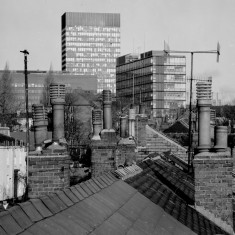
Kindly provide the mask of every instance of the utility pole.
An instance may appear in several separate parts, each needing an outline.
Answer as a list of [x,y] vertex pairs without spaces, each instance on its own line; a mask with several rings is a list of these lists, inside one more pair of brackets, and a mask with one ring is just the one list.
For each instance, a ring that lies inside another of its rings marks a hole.
[[192,163],[193,154],[192,149],[192,90],[193,72],[193,57],[195,53],[200,54],[204,54],[213,53],[217,54],[217,62],[219,62],[220,50],[220,45],[218,41],[217,45],[217,49],[216,50],[200,51],[184,51],[170,50],[169,46],[164,40],[164,50],[167,54],[170,53],[176,53],[191,54],[191,68],[190,87],[190,94],[189,113],[189,134],[188,132],[189,137],[188,156],[188,170],[190,170]]
[[28,158],[29,152],[29,120],[28,103],[28,80],[27,63],[27,55],[29,55],[29,52],[26,50],[22,51],[19,51],[24,54],[24,65],[25,83],[25,92],[26,110],[26,171],[27,177],[26,182],[28,187],[28,172],[29,162]]

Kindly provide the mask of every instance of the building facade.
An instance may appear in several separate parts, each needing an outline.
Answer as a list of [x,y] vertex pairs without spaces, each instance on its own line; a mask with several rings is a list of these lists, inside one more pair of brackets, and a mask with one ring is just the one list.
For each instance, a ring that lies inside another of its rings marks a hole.
[[133,54],[135,55],[129,54],[118,58],[116,66],[116,77],[117,97],[123,102],[128,101],[137,104],[141,101],[143,103],[149,108],[151,116],[161,120],[167,116],[177,115],[176,114],[179,107],[185,107],[186,101],[186,60],[185,56],[169,55],[162,51],[150,51],[139,55]]
[[[41,103],[43,94],[45,87],[46,81],[47,79],[51,81],[60,83],[64,84],[68,90],[79,89],[85,92],[90,93],[96,93],[97,89],[97,80],[90,76],[82,76],[68,73],[64,73],[59,71],[28,71],[28,93],[29,109],[31,110],[32,105]],[[25,78],[24,71],[10,71],[10,77],[11,81],[12,89],[16,102],[18,103],[19,109],[25,109]],[[0,73],[0,78],[4,72],[3,69]]]
[[82,75],[89,75],[87,76],[96,75],[97,77],[97,92],[100,92],[104,89],[108,89],[115,93],[116,91],[116,82],[115,75],[116,59],[120,54],[120,14],[108,13],[91,13],[67,12],[62,15],[62,31],[61,35],[62,43],[62,71],[68,71],[75,74]]

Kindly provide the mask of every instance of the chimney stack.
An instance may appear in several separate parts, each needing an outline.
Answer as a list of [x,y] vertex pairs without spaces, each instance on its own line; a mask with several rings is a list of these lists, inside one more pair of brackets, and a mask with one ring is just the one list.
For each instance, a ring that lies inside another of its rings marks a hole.
[[33,107],[33,123],[34,127],[35,145],[35,150],[37,151],[41,151],[42,149],[42,145],[45,140],[47,140],[47,128],[48,122],[46,110],[42,104],[34,104]]
[[64,138],[64,115],[65,95],[65,86],[64,84],[52,83],[50,85],[50,99],[52,107],[53,117],[53,126],[52,141],[55,142],[59,142],[59,140]]
[[199,137],[198,141],[199,143],[198,150],[199,153],[194,156],[193,165],[194,169],[195,191],[195,205],[197,209],[203,213],[206,211],[212,213],[219,220],[221,224],[226,224],[226,227],[232,231],[233,221],[233,194],[232,190],[233,180],[233,160],[230,153],[227,149],[227,128],[217,128],[216,133],[216,144],[215,146],[216,152],[209,152],[211,144],[210,135],[210,117],[211,95],[211,83],[202,82],[197,84],[197,88],[199,128]]
[[92,110],[92,115],[93,131],[93,135],[92,140],[101,140],[100,135],[100,133],[102,129],[102,111],[99,109],[96,109]]
[[112,100],[111,91],[109,90],[103,90],[103,129],[107,129],[108,130],[112,129],[112,114],[111,110]]
[[198,82],[197,85],[197,96],[198,116],[198,151],[201,152],[208,152],[211,146],[210,127],[210,116],[211,96],[211,82]]

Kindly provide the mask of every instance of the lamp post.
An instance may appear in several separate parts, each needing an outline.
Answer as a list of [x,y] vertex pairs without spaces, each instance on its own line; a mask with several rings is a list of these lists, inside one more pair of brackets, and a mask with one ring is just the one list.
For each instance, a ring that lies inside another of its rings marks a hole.
[[216,50],[198,51],[184,51],[170,50],[169,45],[164,42],[164,50],[167,54],[170,53],[176,53],[191,54],[191,69],[190,88],[190,93],[189,112],[189,137],[188,156],[188,170],[190,170],[190,167],[192,163],[192,119],[192,89],[193,71],[193,58],[194,54],[204,54],[213,53],[217,54],[217,62],[219,62],[220,50],[220,45],[218,41],[217,45],[217,49]]
[[20,52],[24,54],[24,65],[25,81],[25,93],[26,109],[26,166],[27,164],[26,169],[27,179],[27,186],[28,184],[28,167],[29,163],[28,159],[29,147],[29,121],[28,104],[28,80],[27,63],[27,55],[29,55],[29,52],[27,50],[21,51]]

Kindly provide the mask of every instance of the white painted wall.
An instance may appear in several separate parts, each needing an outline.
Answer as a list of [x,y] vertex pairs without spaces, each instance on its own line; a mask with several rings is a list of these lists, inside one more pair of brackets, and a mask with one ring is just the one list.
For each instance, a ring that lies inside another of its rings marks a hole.
[[26,152],[24,147],[16,146],[0,146],[0,201],[13,198],[14,196],[14,169],[19,169],[18,175],[20,176],[18,181],[17,195],[18,197],[23,195],[25,191],[25,182],[22,178],[21,176],[25,176],[26,174]]

